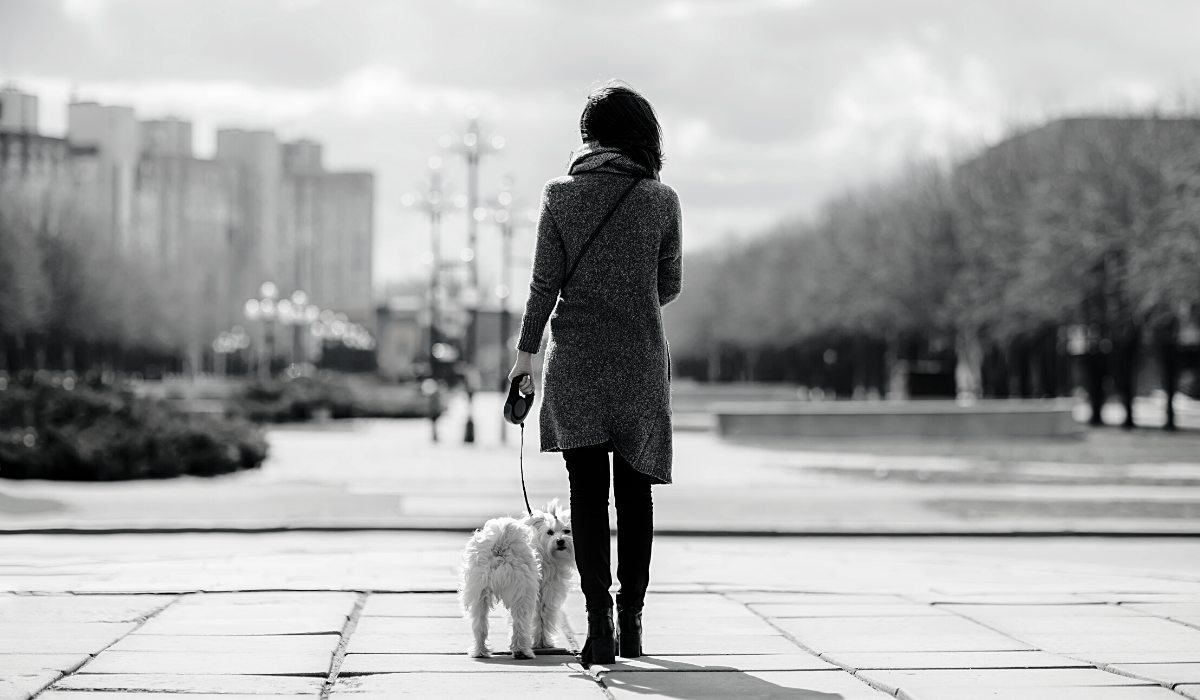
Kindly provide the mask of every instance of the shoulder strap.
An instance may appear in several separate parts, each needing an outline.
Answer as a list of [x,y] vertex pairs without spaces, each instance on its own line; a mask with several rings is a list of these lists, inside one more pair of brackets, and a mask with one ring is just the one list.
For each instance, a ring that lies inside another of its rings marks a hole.
[[564,289],[572,278],[579,264],[589,248],[600,232],[619,208],[631,191],[645,178],[637,176],[632,183],[625,189],[612,207],[589,236],[581,248],[579,253],[560,284],[559,293]]

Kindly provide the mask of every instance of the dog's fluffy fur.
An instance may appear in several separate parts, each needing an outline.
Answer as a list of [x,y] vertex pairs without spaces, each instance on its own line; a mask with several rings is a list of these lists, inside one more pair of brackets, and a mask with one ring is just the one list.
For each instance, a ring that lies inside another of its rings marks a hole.
[[510,613],[512,626],[510,648],[514,658],[527,659],[533,657],[533,648],[551,648],[555,633],[559,633],[565,600],[575,563],[569,509],[562,509],[556,499],[540,510],[536,509],[520,521],[506,516],[489,520],[469,540],[463,553],[461,582],[459,591],[461,608],[472,629],[473,643],[467,652],[473,657],[489,657],[491,652],[487,645],[489,613],[495,603],[503,603]]

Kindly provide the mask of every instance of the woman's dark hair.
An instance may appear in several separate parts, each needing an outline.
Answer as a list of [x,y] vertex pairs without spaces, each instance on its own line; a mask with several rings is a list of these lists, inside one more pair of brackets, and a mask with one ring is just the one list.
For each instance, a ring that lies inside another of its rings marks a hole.
[[634,89],[618,81],[610,81],[590,93],[580,119],[580,132],[584,141],[595,140],[602,146],[616,148],[636,162],[655,172],[659,171],[663,165],[662,132],[657,116],[649,101]]

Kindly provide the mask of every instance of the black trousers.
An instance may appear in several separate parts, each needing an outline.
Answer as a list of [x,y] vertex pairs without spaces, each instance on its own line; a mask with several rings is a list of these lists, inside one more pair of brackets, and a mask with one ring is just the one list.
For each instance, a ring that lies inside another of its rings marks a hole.
[[[603,611],[613,606],[609,591],[612,583],[608,500],[610,479],[608,443],[563,451],[570,482],[570,497],[576,564],[588,611]],[[617,530],[618,580],[621,584],[616,603],[623,608],[641,610],[648,584],[653,534],[653,509],[650,478],[634,469],[615,449],[613,453],[612,482],[618,523]]]

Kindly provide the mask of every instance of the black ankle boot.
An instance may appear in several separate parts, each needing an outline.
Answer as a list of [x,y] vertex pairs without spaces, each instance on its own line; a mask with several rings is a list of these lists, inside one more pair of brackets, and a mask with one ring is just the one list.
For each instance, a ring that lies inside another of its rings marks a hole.
[[581,661],[585,664],[611,664],[615,663],[616,640],[612,609],[608,608],[600,611],[588,611],[588,631],[587,638],[581,652]]
[[641,641],[642,637],[642,610],[618,606],[618,627],[619,655],[626,658],[636,658],[642,655]]

